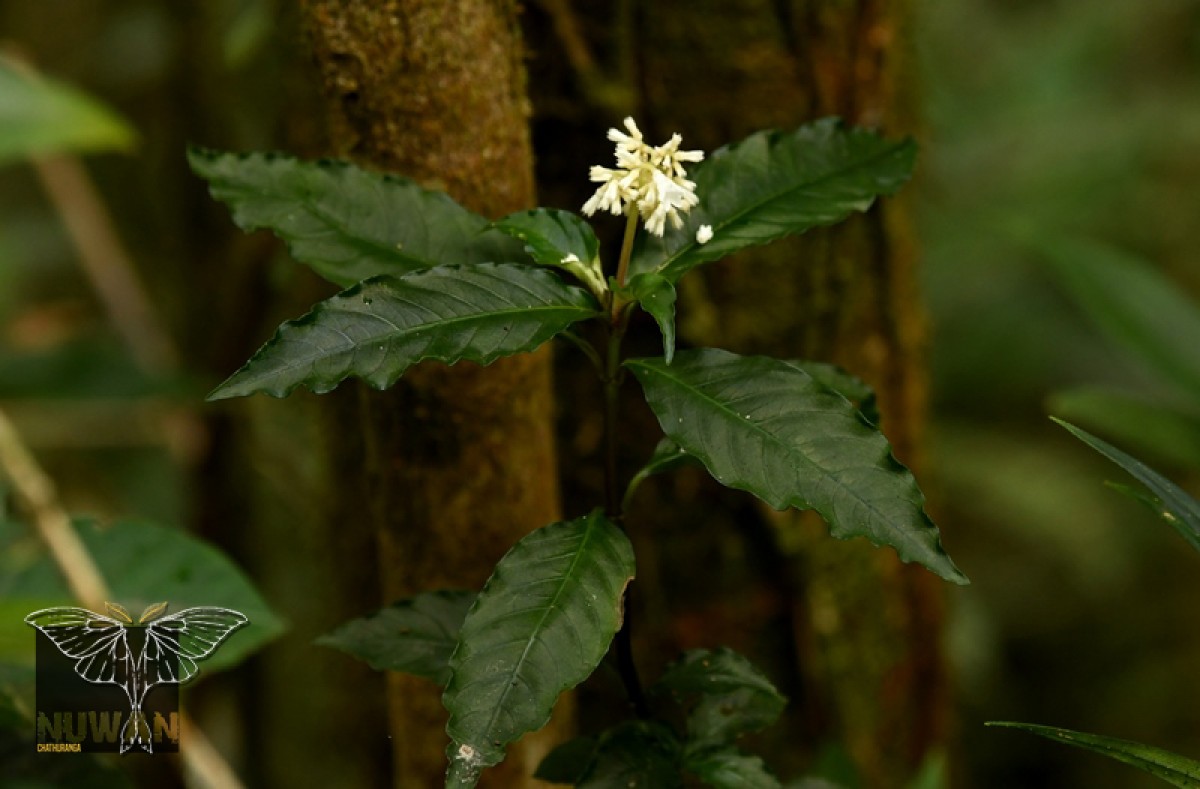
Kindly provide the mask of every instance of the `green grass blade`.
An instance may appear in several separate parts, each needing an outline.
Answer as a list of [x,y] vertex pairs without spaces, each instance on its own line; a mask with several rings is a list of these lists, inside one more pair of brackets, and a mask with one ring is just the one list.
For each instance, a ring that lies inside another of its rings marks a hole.
[[988,722],[988,726],[1019,729],[1061,743],[1092,751],[1133,766],[1181,789],[1200,789],[1200,762],[1154,747],[1130,741],[1073,731],[1061,728],[1013,722]]
[[1087,432],[1065,421],[1051,417],[1055,421],[1081,440],[1122,468],[1146,487],[1159,500],[1158,514],[1165,520],[1186,540],[1196,549],[1200,551],[1200,502],[1142,462]]

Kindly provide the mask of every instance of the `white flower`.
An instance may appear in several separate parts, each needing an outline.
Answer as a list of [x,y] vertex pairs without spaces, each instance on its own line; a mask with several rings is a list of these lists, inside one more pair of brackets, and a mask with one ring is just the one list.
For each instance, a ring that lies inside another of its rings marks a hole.
[[708,243],[713,237],[713,231],[711,225],[701,225],[699,229],[697,230],[695,238],[697,243],[701,245]]
[[682,139],[678,133],[662,146],[652,147],[645,143],[641,132],[632,118],[626,118],[624,123],[627,133],[614,128],[608,131],[607,138],[615,144],[616,169],[594,166],[589,173],[590,180],[601,185],[581,209],[589,216],[598,211],[608,211],[615,215],[636,210],[651,233],[662,236],[668,219],[676,229],[683,227],[680,213],[687,213],[699,203],[694,182],[687,180],[683,163],[703,161],[703,151],[679,151]]

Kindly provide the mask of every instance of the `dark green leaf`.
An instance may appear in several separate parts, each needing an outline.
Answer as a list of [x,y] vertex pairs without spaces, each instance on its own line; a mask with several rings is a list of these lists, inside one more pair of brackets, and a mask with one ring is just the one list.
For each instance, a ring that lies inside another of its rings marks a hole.
[[452,738],[447,786],[474,786],[482,768],[501,762],[506,744],[546,724],[557,697],[589,676],[603,657],[621,622],[624,589],[634,575],[634,552],[625,534],[597,511],[586,517],[545,527],[521,539],[500,562],[465,619],[450,665],[452,676],[442,699],[451,716],[446,729]]
[[779,789],[780,781],[766,769],[761,758],[745,753],[734,747],[726,747],[695,752],[689,752],[684,761],[685,767],[716,789]]
[[317,644],[339,649],[365,661],[374,669],[408,673],[427,678],[443,686],[449,679],[449,659],[456,645],[462,623],[476,596],[472,591],[434,591],[397,602],[366,617],[353,620],[316,640]]
[[1015,728],[1059,742],[1095,752],[1133,766],[1181,789],[1200,789],[1200,762],[1157,748],[1134,742],[1053,727],[1011,722],[989,722],[989,726]]
[[1105,486],[1148,508],[1151,513],[1158,517],[1163,517],[1163,508],[1161,500],[1139,485],[1128,485],[1105,480]]
[[785,360],[791,365],[803,371],[823,386],[841,395],[855,405],[863,416],[874,425],[881,425],[881,418],[873,389],[863,381],[837,365],[807,360]]
[[129,150],[134,142],[135,132],[122,118],[96,100],[69,86],[26,71],[0,57],[0,164],[23,158],[66,151]]
[[1182,290],[1144,261],[1103,244],[1078,240],[1059,239],[1041,244],[1053,271],[1071,296],[1101,329],[1168,380],[1194,395],[1200,394],[1200,345],[1195,340],[1200,334],[1200,308],[1186,296]]
[[[102,528],[92,524],[77,525],[79,534],[109,585],[114,601],[138,612],[151,604],[167,600],[173,613],[194,606],[219,606],[239,611],[249,619],[249,624],[234,631],[215,653],[203,663],[201,676],[221,668],[233,666],[283,632],[284,626],[237,566],[215,548],[179,530],[138,522],[119,522]],[[59,605],[75,605],[54,563],[46,556],[20,568],[5,567],[0,587],[5,597],[37,599]]]
[[1141,455],[1149,453],[1171,464],[1200,468],[1200,415],[1190,409],[1176,407],[1144,396],[1099,388],[1087,387],[1058,392],[1051,396],[1048,403],[1049,410],[1072,422],[1078,422],[1107,435]]
[[663,336],[664,356],[668,365],[673,360],[675,348],[675,313],[676,291],[674,285],[667,279],[659,274],[647,273],[632,277],[622,295],[636,301],[657,323]]
[[[863,129],[847,129],[830,117],[788,133],[759,132],[738,143],[722,148],[688,170],[701,204],[686,216],[682,229],[668,228],[663,237],[641,234],[629,269],[633,274],[657,271],[673,282],[696,265],[723,258],[739,250],[840,221],[854,211],[865,211],[877,196],[894,193],[910,176],[917,148],[911,140],[889,141]],[[701,225],[712,226],[713,239],[702,245],[695,238]]]
[[304,162],[280,154],[232,154],[194,148],[187,153],[193,172],[208,181],[212,197],[229,205],[235,223],[244,230],[269,229],[286,242],[293,257],[342,288],[379,275],[400,276],[433,266],[492,262],[514,262],[526,260],[519,244],[493,228],[487,220],[465,209],[443,193],[424,189],[409,180],[366,171],[347,163],[330,161]]
[[573,255],[580,263],[590,264],[599,258],[599,243],[590,225],[575,214],[562,210],[540,208],[512,214],[494,223],[497,229],[524,242],[528,253],[540,265],[561,266],[565,258]]
[[663,438],[658,443],[651,457],[647,462],[631,479],[627,487],[623,501],[622,510],[626,511],[634,493],[643,481],[652,475],[669,472],[683,467],[700,465],[699,460],[686,452],[677,444],[669,438]]
[[599,742],[596,737],[579,737],[555,747],[539,764],[534,774],[534,778],[551,783],[574,785],[581,781],[590,765]]
[[619,725],[603,736],[584,779],[578,785],[579,789],[627,789],[631,787],[644,787],[648,789],[672,789],[683,786],[680,770],[680,747],[671,731],[664,725],[652,722],[636,721]]
[[369,280],[321,303],[301,319],[283,324],[275,335],[249,362],[209,395],[212,400],[263,392],[281,398],[302,384],[319,393],[328,392],[349,376],[358,376],[379,390],[392,385],[411,365],[428,358],[450,363],[465,359],[485,365],[502,356],[531,351],[574,322],[598,315],[597,303],[587,291],[567,285],[547,270],[516,264],[483,264],[461,267],[447,266],[424,270],[399,278],[383,277]]
[[683,351],[669,367],[660,359],[636,359],[625,362],[638,378],[666,435],[702,462],[719,483],[753,493],[777,509],[792,507],[815,509],[827,520],[835,537],[865,536],[874,543],[894,546],[902,560],[919,562],[945,579],[960,583],[967,582],[941,547],[938,531],[923,510],[924,498],[910,472],[895,459],[885,438],[843,397],[818,384],[807,373],[787,363],[763,357],[741,357],[718,349]]
[[1082,441],[1118,465],[1144,485],[1160,500],[1159,514],[1195,548],[1200,551],[1200,502],[1140,461],[1074,425],[1052,417],[1054,421],[1061,425]]
[[654,687],[655,693],[668,693],[681,702],[690,706],[687,725],[689,750],[730,744],[741,735],[764,728],[775,722],[786,705],[786,700],[766,677],[744,657],[725,647],[712,651],[704,649],[691,650],[666,670]]

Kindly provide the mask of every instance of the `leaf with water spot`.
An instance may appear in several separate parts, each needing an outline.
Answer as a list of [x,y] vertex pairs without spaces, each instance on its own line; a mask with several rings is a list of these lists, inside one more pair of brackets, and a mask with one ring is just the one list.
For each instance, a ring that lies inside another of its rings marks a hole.
[[621,623],[624,589],[634,575],[634,552],[624,532],[597,511],[585,517],[548,526],[528,534],[502,558],[464,621],[450,664],[451,676],[442,700],[451,715],[446,729],[452,739],[447,786],[474,787],[483,768],[502,761],[507,744],[546,724],[558,695],[587,678],[601,661]]

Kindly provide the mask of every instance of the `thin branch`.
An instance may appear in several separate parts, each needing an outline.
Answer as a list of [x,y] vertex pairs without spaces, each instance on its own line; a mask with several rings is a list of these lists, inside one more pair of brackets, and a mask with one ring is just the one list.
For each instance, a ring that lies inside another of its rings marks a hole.
[[[4,412],[0,409],[0,470],[10,481],[16,494],[33,519],[35,529],[46,545],[55,563],[62,573],[72,594],[81,604],[93,610],[103,610],[105,602],[110,599],[109,590],[101,572],[71,524],[69,517],[58,502],[54,484],[37,463]],[[189,731],[187,745],[181,744],[181,755],[188,772],[196,777],[201,785],[213,789],[239,789],[243,786],[233,771],[211,744],[200,729],[181,712],[181,727]]]
[[[171,372],[179,367],[179,354],[144,289],[129,255],[116,234],[112,220],[80,160],[75,156],[62,154],[31,158],[31,163],[57,212],[62,218],[78,254],[83,268],[104,305],[110,320],[132,351],[140,366],[149,373]],[[37,69],[21,54],[8,47],[1,53],[5,62],[30,79],[40,79]]]
[[68,516],[58,503],[54,484],[42,470],[22,441],[15,428],[4,412],[0,411],[0,468],[9,479],[16,493],[31,516],[36,530],[64,575],[71,593],[81,604],[93,610],[102,611],[109,596],[103,576],[72,526]]
[[77,251],[81,265],[103,303],[109,318],[144,370],[153,373],[165,373],[179,368],[179,356],[137,275],[130,258],[116,234],[111,218],[81,162],[76,157],[61,155],[33,159],[33,166],[50,199],[63,221]]

